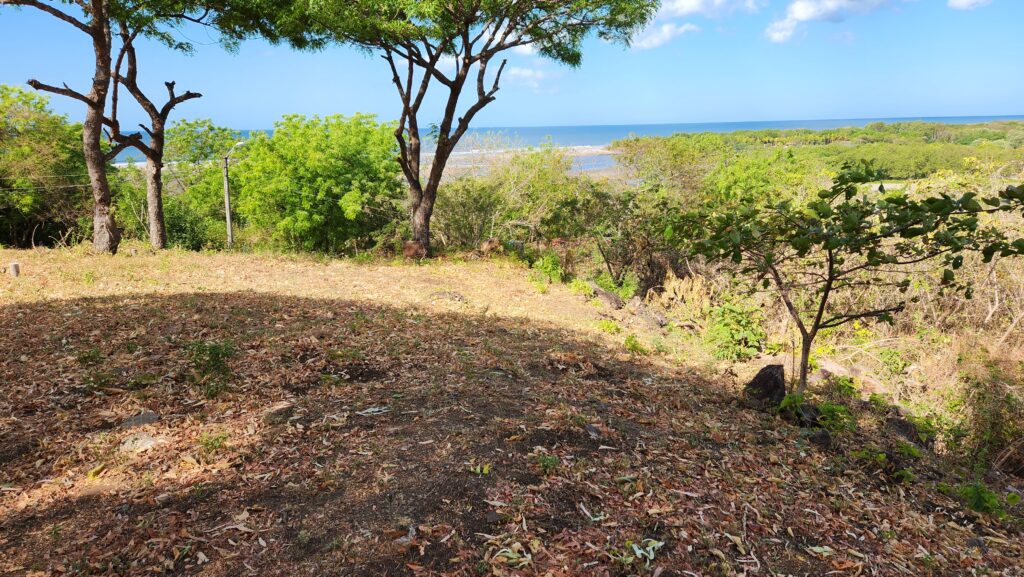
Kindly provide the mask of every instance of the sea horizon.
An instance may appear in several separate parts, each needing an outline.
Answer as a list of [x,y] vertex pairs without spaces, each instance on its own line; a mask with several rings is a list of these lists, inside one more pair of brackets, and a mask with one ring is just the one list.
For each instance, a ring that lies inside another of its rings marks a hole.
[[[648,123],[626,124],[494,127],[472,127],[456,151],[463,154],[493,152],[550,146],[562,148],[607,147],[616,141],[637,137],[662,137],[680,133],[725,133],[764,130],[822,130],[861,127],[880,122],[887,123],[919,122],[958,125],[1006,121],[1024,121],[1024,114],[1017,115],[939,116],[821,119],[672,123]],[[604,154],[591,155],[591,160],[581,163],[588,166],[605,167],[609,161]],[[122,163],[142,160],[130,150],[119,155],[117,162]],[[273,133],[272,129],[238,129],[244,140],[254,133]]]

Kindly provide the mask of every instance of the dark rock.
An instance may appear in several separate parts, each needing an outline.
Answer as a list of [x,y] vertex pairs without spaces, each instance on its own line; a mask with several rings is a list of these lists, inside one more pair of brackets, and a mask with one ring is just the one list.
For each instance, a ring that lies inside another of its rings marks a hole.
[[600,287],[595,283],[592,282],[588,284],[593,291],[595,297],[615,310],[622,309],[625,305],[624,301],[617,295]]
[[124,421],[121,425],[121,427],[127,429],[150,424],[157,422],[161,418],[157,414],[151,411],[146,411]]
[[786,395],[785,373],[783,365],[769,365],[762,368],[757,374],[744,388],[744,396],[753,407],[763,409],[777,407],[781,404]]
[[827,449],[831,447],[832,439],[831,434],[825,429],[818,428],[805,431],[803,435],[806,440],[812,444],[822,449]]
[[503,518],[501,514],[495,511],[489,511],[485,517],[485,521],[489,524],[496,524],[501,522]]

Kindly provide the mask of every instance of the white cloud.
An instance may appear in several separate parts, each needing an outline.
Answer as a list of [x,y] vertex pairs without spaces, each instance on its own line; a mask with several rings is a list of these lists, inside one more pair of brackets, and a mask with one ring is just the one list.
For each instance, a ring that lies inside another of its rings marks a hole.
[[756,11],[763,0],[665,0],[659,12],[659,18],[677,18],[698,15],[710,17],[717,16],[741,8],[751,11]]
[[527,44],[514,47],[512,51],[518,54],[523,55],[529,56],[537,54],[537,47],[533,44]]
[[[801,24],[813,21],[820,21],[841,22],[851,15],[868,13],[890,3],[890,0],[795,0],[789,4],[785,18],[771,23],[765,31],[766,36],[773,42],[780,43],[790,40]],[[954,1],[979,1],[977,0],[950,0]]]
[[669,22],[651,27],[646,30],[637,38],[633,41],[633,47],[638,50],[643,50],[655,48],[661,46],[682,35],[691,32],[696,32],[701,31],[699,27],[691,23],[680,23]]
[[[802,24],[814,21],[842,22],[850,15],[865,14],[888,5],[912,0],[793,0],[788,5],[785,18],[772,22],[764,32],[772,42],[781,43],[789,41]],[[991,4],[992,0],[947,0],[947,5],[951,8],[961,10],[971,10]],[[681,2],[697,0],[677,0]]]
[[700,31],[699,27],[691,23],[683,22],[681,19],[693,16],[712,18],[722,16],[741,9],[750,12],[756,11],[768,0],[664,0],[652,24],[634,38],[633,47],[638,50],[657,48],[687,33]]
[[991,3],[991,0],[948,0],[948,6],[951,8],[961,10],[971,10],[985,6]]
[[537,68],[531,68],[512,66],[505,73],[512,81],[529,87],[536,91],[540,90],[545,82],[559,77],[560,73],[548,71]]

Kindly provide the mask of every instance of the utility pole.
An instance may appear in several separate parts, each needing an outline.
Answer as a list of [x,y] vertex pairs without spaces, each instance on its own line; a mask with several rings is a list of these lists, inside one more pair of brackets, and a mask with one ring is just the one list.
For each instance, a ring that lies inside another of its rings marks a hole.
[[226,244],[228,249],[232,248],[233,242],[233,232],[231,212],[231,206],[229,180],[229,165],[230,153],[223,158],[223,176],[224,198],[226,222],[227,240]]
[[230,189],[229,182],[229,162],[232,154],[236,148],[245,144],[245,141],[240,141],[235,143],[223,158],[223,180],[225,211],[226,221],[227,241],[226,245],[229,250],[233,245],[233,231],[231,211]]

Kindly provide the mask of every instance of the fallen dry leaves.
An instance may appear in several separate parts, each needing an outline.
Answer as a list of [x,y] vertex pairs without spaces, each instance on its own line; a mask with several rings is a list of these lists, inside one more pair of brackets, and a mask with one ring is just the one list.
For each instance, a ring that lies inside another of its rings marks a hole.
[[[0,307],[0,380],[0,573],[15,575],[596,575],[1020,575],[1023,548],[1019,528],[971,513],[934,489],[943,472],[928,468],[914,484],[895,484],[855,465],[847,452],[867,440],[854,437],[828,451],[815,448],[793,426],[741,407],[732,390],[657,358],[633,358],[573,326],[546,321],[544,311],[563,296],[544,295],[533,316],[493,314],[503,297],[496,287],[493,304],[482,302],[482,292],[450,282],[478,306],[414,303],[333,289],[317,263],[288,263],[289,271],[312,279],[279,291],[264,281],[247,290],[210,290],[203,263],[237,278],[271,266],[254,256],[237,262],[198,255],[172,255],[158,290],[142,290],[151,261],[100,288],[88,283],[77,297],[71,282],[24,254],[31,297],[20,287]],[[378,280],[391,276],[386,291],[402,291],[406,268],[373,269]],[[468,283],[486,283],[488,269],[467,267]],[[223,371],[196,354],[198,349],[225,361]],[[54,275],[47,283],[31,280],[34,268]],[[209,347],[228,344],[221,357]]]

